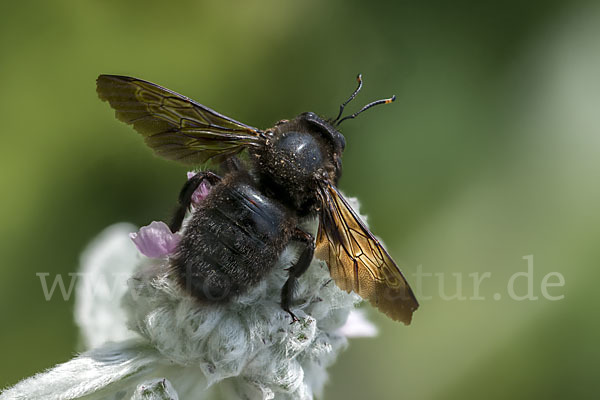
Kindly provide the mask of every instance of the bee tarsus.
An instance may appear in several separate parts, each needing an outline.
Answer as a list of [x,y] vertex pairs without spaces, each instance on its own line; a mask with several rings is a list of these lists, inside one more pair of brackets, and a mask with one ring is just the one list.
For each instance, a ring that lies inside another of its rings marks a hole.
[[293,322],[298,318],[289,310],[293,301],[294,292],[296,287],[298,278],[307,270],[313,258],[315,246],[314,241],[314,236],[298,228],[295,228],[291,240],[297,241],[303,243],[305,246],[303,250],[295,264],[287,269],[289,276],[282,289],[281,294],[281,305],[284,311],[288,312],[292,317]]

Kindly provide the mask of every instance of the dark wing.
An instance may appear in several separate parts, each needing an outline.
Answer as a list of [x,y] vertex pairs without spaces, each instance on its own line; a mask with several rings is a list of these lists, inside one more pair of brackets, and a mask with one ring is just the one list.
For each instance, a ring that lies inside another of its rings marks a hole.
[[388,253],[355,213],[338,190],[328,182],[321,184],[322,207],[316,245],[316,256],[327,262],[331,276],[338,287],[348,292],[354,291],[392,319],[410,324],[413,313],[419,305],[408,283]]
[[100,75],[97,80],[97,92],[101,100],[109,102],[119,120],[132,125],[134,129],[143,135],[147,144],[160,156],[187,164],[200,164],[210,160],[220,162],[248,147],[262,145],[263,139],[262,132],[256,128],[241,123],[220,114],[186,97],[167,89],[149,82],[130,77],[110,75]]

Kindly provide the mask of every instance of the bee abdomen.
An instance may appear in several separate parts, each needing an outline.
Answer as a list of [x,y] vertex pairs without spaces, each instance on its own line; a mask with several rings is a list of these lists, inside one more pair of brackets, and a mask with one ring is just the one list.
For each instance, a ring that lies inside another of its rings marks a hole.
[[187,226],[174,261],[174,267],[181,285],[193,296],[202,301],[215,302],[224,302],[254,286],[272,269],[288,239],[291,221],[286,209],[275,201],[266,197],[250,184],[234,182],[216,186],[203,206],[196,210]]

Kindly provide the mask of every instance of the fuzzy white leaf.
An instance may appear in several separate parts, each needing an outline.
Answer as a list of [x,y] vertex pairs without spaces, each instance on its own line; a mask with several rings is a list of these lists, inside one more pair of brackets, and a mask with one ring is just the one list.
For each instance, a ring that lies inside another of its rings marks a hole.
[[91,395],[108,388],[108,392],[104,392],[102,398],[106,398],[108,393],[117,391],[130,380],[144,376],[160,365],[160,356],[157,351],[143,342],[134,340],[117,343],[110,343],[82,354],[69,361],[22,381],[0,394],[0,400],[42,399],[49,400],[61,400],[76,399],[87,395]]
[[179,398],[171,384],[167,379],[161,378],[163,379],[157,379],[140,384],[131,398],[131,400],[178,400]]

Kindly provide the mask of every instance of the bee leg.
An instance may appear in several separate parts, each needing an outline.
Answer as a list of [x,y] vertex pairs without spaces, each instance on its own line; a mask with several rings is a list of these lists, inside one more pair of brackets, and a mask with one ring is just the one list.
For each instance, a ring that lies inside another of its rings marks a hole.
[[172,232],[176,232],[180,229],[186,213],[190,206],[193,193],[205,179],[213,186],[222,180],[222,178],[214,173],[209,171],[201,171],[189,179],[188,179],[182,188],[179,195],[177,208],[169,225]]
[[290,309],[290,306],[293,300],[294,289],[297,283],[297,279],[307,270],[313,258],[315,246],[314,241],[314,236],[298,228],[296,228],[293,233],[291,240],[299,241],[306,245],[299,258],[295,264],[288,269],[289,275],[288,279],[282,288],[281,297],[281,303],[282,309],[290,315],[292,319],[292,323],[300,321]]

